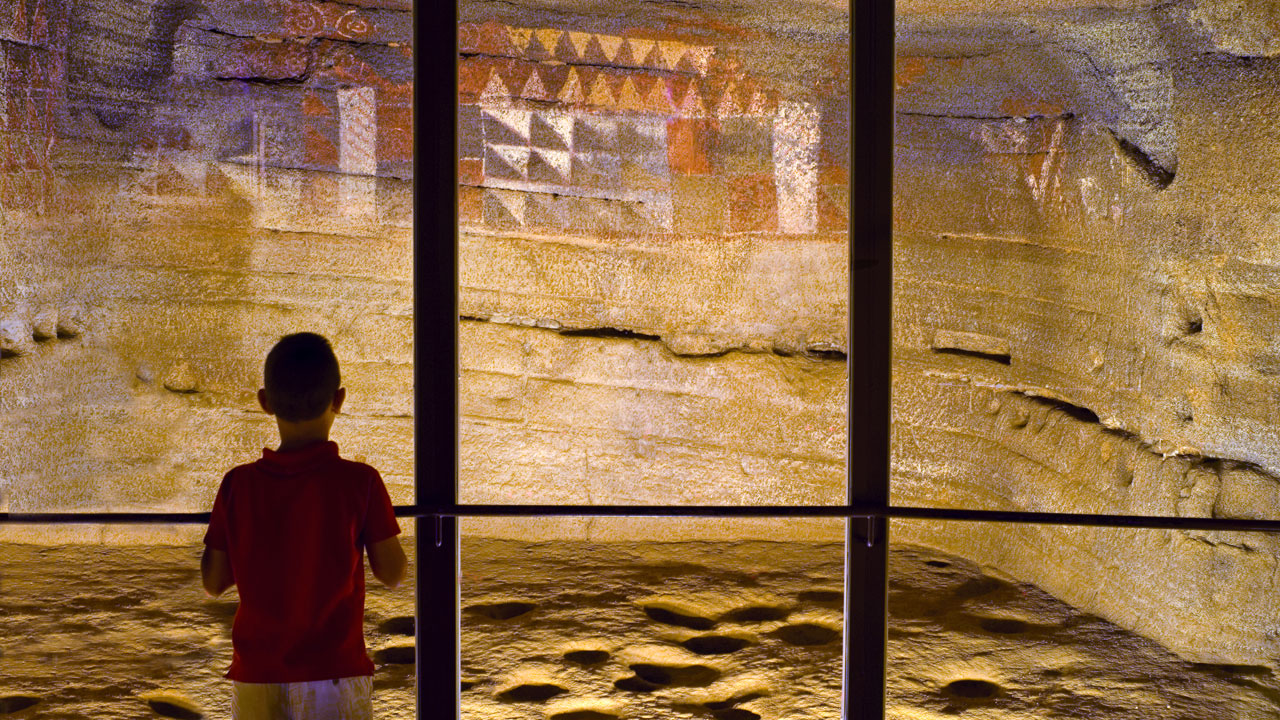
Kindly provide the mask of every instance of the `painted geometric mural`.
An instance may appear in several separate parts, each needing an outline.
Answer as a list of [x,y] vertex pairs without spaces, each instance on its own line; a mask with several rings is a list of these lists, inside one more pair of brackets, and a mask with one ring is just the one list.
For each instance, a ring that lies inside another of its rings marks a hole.
[[[733,56],[712,45],[655,37],[653,32],[616,35],[550,27],[531,28],[490,22],[460,24],[460,167],[463,222],[501,228],[523,228],[610,235],[778,233],[792,235],[844,230],[847,219],[847,182],[842,175],[845,158],[820,157],[820,112],[812,100],[785,99],[770,82],[737,69]],[[847,127],[836,125],[827,131],[847,135]]]

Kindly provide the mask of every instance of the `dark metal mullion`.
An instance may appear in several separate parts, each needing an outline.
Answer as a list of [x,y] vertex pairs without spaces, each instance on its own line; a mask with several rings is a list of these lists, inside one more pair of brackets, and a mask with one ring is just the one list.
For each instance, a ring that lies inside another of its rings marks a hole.
[[[457,502],[458,421],[457,416],[457,142],[457,7],[454,1],[418,3],[415,8],[414,149],[414,327],[415,502],[421,505],[452,506]],[[418,718],[459,718],[460,687],[458,518],[454,517],[419,517],[416,522],[416,678]]]
[[844,673],[844,718],[884,718],[886,659],[887,575],[889,523],[884,513],[889,501],[892,268],[892,241],[894,0],[850,0],[851,44],[850,173],[851,177],[849,383],[847,464],[849,504],[869,506],[876,517],[847,520]]

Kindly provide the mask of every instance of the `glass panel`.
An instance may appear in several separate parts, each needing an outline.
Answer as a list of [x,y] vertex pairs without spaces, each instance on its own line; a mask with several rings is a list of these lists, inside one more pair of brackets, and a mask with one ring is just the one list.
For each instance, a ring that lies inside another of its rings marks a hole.
[[462,522],[462,717],[573,720],[693,716],[730,720],[761,718],[825,719],[839,716],[841,706],[843,585],[843,521],[704,521],[665,519],[577,519],[561,522],[533,518],[495,526],[485,520],[467,519]]
[[411,254],[412,66],[411,0],[388,0],[336,14],[313,3],[286,12],[271,1],[168,6],[124,12],[111,0],[3,0],[0,27],[0,448],[0,511],[208,511],[222,473],[276,443],[274,422],[256,406],[263,357],[280,335],[309,329],[332,339],[350,395],[333,435],[348,455],[379,467],[397,503],[412,503]]
[[1205,27],[1224,55],[1182,54],[1192,26],[1170,26],[1157,7],[1104,8],[1087,15],[1063,13],[1067,3],[1018,2],[1001,14],[975,14],[973,3],[898,3],[895,222],[895,503],[1080,512],[1277,517],[1274,481],[1280,469],[1280,428],[1274,391],[1277,255],[1254,238],[1273,235],[1275,198],[1251,179],[1275,166],[1274,143],[1255,134],[1271,115],[1272,74],[1224,59],[1253,52],[1242,38],[1262,21],[1256,12],[1217,17]]
[[845,5],[814,2],[722,4],[713,8],[643,2],[492,2],[460,2],[459,129],[460,204],[461,498],[464,502],[662,503],[696,504],[831,503],[844,500],[848,172],[848,13]]
[[1274,535],[1059,527],[954,522],[895,521],[890,555],[888,717],[940,717],[960,714],[990,717],[1260,718],[1274,716],[1280,682],[1273,673],[1275,606],[1269,587],[1274,576]]
[[[211,600],[200,585],[200,545],[59,544],[10,542],[0,545],[0,661],[0,713],[22,718],[77,719],[168,717],[183,720],[230,717],[231,682],[223,678],[232,658],[231,625],[239,602],[235,587]],[[412,571],[400,587],[389,591],[367,574],[365,633],[368,650],[375,663],[373,702],[377,718],[416,718],[412,646],[414,603],[414,576]],[[23,526],[33,537],[60,538],[65,526]],[[412,564],[413,542],[403,543]]]

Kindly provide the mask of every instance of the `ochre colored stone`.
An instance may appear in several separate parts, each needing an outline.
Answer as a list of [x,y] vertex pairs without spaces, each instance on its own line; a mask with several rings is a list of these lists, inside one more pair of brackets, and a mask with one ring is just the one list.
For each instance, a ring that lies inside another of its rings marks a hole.
[[721,234],[727,231],[729,213],[727,180],[722,177],[705,175],[674,176],[672,184],[675,230],[682,233],[695,234]]

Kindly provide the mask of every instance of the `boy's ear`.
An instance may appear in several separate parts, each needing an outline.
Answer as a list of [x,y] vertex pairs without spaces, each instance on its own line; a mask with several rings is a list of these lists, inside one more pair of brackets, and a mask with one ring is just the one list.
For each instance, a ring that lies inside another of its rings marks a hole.
[[267,395],[264,388],[257,391],[257,398],[261,408],[267,415],[274,415],[269,403]]
[[334,413],[337,414],[340,410],[346,396],[345,388],[339,387],[334,393],[334,394],[331,406]]

